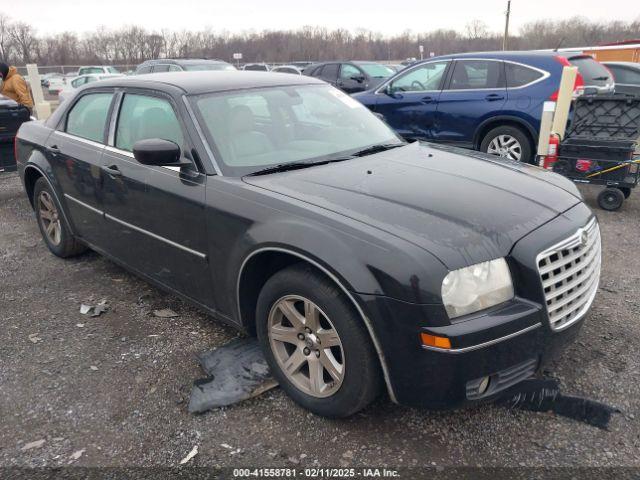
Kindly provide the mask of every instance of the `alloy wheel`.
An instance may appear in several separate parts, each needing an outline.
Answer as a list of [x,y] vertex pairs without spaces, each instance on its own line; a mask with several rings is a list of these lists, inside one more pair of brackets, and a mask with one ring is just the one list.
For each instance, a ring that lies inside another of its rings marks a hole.
[[307,298],[292,295],[281,298],[272,306],[268,321],[268,334],[270,346],[278,365],[287,379],[303,392],[314,397],[323,398],[328,397],[336,393],[344,380],[345,370],[344,350],[339,335],[331,321],[317,305]]
[[514,137],[510,135],[499,135],[492,139],[487,148],[487,153],[500,156],[501,157],[516,161],[520,161],[522,154],[522,147],[519,141]]
[[62,233],[62,227],[59,213],[54,201],[49,193],[43,190],[40,193],[38,197],[38,213],[43,230],[50,243],[56,246],[61,243]]

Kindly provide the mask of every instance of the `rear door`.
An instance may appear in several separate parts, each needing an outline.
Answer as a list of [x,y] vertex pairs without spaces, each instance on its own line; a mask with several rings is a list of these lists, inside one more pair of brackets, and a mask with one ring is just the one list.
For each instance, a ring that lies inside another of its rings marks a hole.
[[434,135],[437,107],[450,61],[435,61],[422,64],[406,70],[377,92],[378,99],[374,110],[383,115],[386,122],[402,136],[409,139],[432,139]]
[[113,91],[92,91],[84,94],[77,98],[54,132],[48,138],[45,146],[54,176],[59,183],[64,196],[64,201],[71,216],[75,232],[95,246],[104,247],[102,235],[103,225],[102,211],[103,207],[103,175],[100,167],[108,130],[108,120],[115,96]]
[[172,289],[184,294],[205,305],[209,305],[212,300],[211,279],[208,263],[208,247],[204,216],[204,207],[206,176],[194,166],[186,168],[149,166],[138,163],[133,155],[133,147],[138,140],[157,138],[172,141],[181,147],[183,159],[192,160],[193,147],[181,120],[183,113],[171,97],[160,93],[137,90],[125,90],[119,100],[117,115],[113,118],[109,142],[104,154],[103,167],[114,173],[105,179],[105,214],[112,243],[110,251],[118,258],[133,268]]
[[472,147],[474,136],[478,127],[484,120],[500,114],[507,100],[506,84],[504,66],[502,61],[483,59],[463,59],[455,61],[445,89],[441,93],[438,104],[434,140]]

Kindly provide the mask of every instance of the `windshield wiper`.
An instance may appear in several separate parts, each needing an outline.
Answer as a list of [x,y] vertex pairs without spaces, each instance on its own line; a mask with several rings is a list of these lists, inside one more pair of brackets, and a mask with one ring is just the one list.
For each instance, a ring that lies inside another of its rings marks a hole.
[[395,148],[407,145],[408,144],[404,143],[380,144],[378,144],[362,149],[351,154],[352,156],[356,156],[360,157],[377,153],[381,152]]
[[340,162],[354,158],[354,156],[346,156],[344,157],[334,158],[318,161],[296,162],[284,163],[269,167],[249,174],[249,176],[255,176],[288,171],[306,168],[321,165],[327,165],[325,164]]
[[605,81],[609,79],[609,77],[607,76],[599,76],[601,77],[596,77],[592,78],[592,80],[599,81]]

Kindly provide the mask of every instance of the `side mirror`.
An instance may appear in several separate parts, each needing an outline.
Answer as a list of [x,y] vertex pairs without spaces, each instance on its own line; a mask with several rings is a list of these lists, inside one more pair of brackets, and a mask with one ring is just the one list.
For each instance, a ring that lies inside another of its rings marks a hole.
[[133,153],[136,160],[142,164],[156,166],[184,166],[190,163],[181,161],[181,151],[179,146],[173,142],[157,138],[141,140],[135,143],[133,149]]
[[359,83],[363,83],[365,81],[365,77],[362,75],[355,75],[351,77],[351,79]]
[[385,94],[393,98],[395,91],[391,82],[386,85],[383,91]]

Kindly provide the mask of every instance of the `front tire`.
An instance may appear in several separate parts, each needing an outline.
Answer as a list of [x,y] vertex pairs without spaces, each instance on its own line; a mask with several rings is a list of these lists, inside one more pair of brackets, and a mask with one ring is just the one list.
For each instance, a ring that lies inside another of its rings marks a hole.
[[34,206],[39,228],[44,241],[51,252],[58,257],[65,258],[77,255],[84,252],[87,248],[75,239],[68,227],[63,216],[62,209],[58,202],[56,197],[45,178],[41,177],[36,182],[34,186],[33,201]]
[[382,385],[381,373],[375,349],[361,319],[343,293],[331,282],[310,267],[303,265],[297,265],[278,272],[266,282],[259,296],[257,306],[257,333],[268,363],[274,376],[284,390],[296,403],[318,415],[337,418],[350,416],[364,408],[379,395]]
[[599,193],[597,198],[597,202],[602,209],[609,211],[614,211],[619,209],[622,205],[625,199],[624,194],[620,189],[616,188],[608,188]]
[[533,160],[533,149],[530,141],[527,135],[520,129],[516,127],[507,125],[503,125],[490,130],[483,138],[479,149],[483,152],[495,155],[515,161],[526,163],[531,163]]

